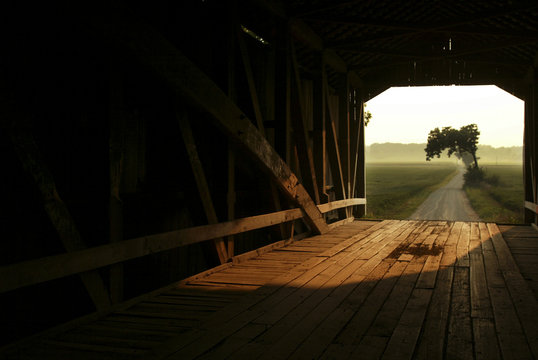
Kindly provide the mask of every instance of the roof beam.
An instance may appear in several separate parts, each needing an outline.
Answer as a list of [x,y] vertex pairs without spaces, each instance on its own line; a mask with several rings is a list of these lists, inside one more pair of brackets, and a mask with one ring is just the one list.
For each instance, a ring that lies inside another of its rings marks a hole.
[[353,86],[358,87],[363,86],[361,79],[354,71],[349,71],[348,65],[346,63],[334,50],[325,48],[323,40],[303,21],[299,19],[289,19],[289,29],[292,36],[314,50],[322,52],[324,62],[334,70],[341,73],[349,73],[350,79]]
[[[442,54],[438,55],[417,54],[408,52],[388,51],[383,49],[369,48],[359,48],[347,51],[358,53],[369,53],[400,57],[408,58],[408,61],[402,61],[388,62],[384,64],[373,64],[373,67],[388,66],[392,66],[400,64],[407,64],[409,60],[420,62],[448,59],[466,61],[472,61],[472,59],[467,60],[464,56],[476,54],[481,54],[514,46],[524,45],[529,42],[525,40],[518,42],[511,42],[499,43],[483,47],[458,51],[448,51]],[[367,65],[359,66],[350,67],[355,70],[367,68]],[[522,66],[531,65],[525,62],[519,62],[521,63],[508,64]],[[481,62],[489,62],[487,58],[483,58]],[[496,62],[494,57],[492,63]],[[477,62],[477,58],[473,59]]]
[[[392,40],[396,38],[412,38],[425,33],[433,33],[444,34],[449,37],[456,35],[499,36],[505,38],[520,40],[526,40],[534,42],[538,42],[538,31],[503,30],[487,28],[475,29],[470,28],[448,29],[428,29],[425,27],[421,30],[417,30],[403,31],[399,30],[387,32],[369,37],[357,37],[350,39],[330,42],[326,44],[328,48],[337,49],[342,49],[352,47],[358,47],[384,40]],[[334,21],[326,19],[317,19],[318,22],[327,22],[334,23]],[[351,23],[338,21],[337,23],[344,23],[348,25]],[[353,24],[360,26],[361,24],[354,22]]]
[[[454,27],[474,23],[481,21],[505,16],[517,12],[528,11],[537,7],[538,7],[538,4],[532,2],[522,5],[510,5],[488,11],[481,12],[468,16],[460,17],[451,23],[443,25],[441,27]],[[396,24],[392,22],[384,20],[373,20],[370,18],[360,18],[360,21],[354,16],[354,22],[370,26],[375,26],[396,28],[401,30],[406,29],[414,30],[421,29],[420,26],[412,24]],[[337,4],[330,6],[322,7],[315,10],[310,10],[306,12],[293,14],[293,16],[305,19],[320,19],[311,17],[311,15],[318,13],[323,12],[344,6],[347,6],[362,2],[363,1],[350,1]],[[433,26],[433,28],[440,28],[437,26]],[[428,26],[428,28],[432,28],[432,26]]]
[[344,73],[348,73],[351,83],[355,87],[361,87],[363,84],[359,76],[353,71],[349,71],[348,66],[344,60],[337,54],[333,50],[326,48],[323,39],[308,25],[302,19],[289,18],[284,8],[279,4],[271,1],[263,0],[254,0],[255,3],[261,8],[282,19],[288,20],[290,34],[296,39],[302,42],[312,49],[317,51],[322,52],[324,61],[330,67],[337,72]]

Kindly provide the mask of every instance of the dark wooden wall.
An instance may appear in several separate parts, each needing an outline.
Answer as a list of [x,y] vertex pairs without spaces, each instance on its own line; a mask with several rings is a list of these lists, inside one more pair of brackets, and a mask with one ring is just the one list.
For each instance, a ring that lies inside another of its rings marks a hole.
[[[346,69],[327,65],[322,48],[312,49],[310,35],[293,34],[287,21],[248,2],[191,1],[118,3],[99,9],[92,5],[83,10],[64,3],[43,4],[30,10],[21,5],[4,9],[4,25],[0,79],[1,108],[0,159],[2,163],[0,219],[0,267],[139,237],[294,208],[295,203],[260,163],[260,159],[244,149],[242,142],[230,137],[206,110],[180,94],[135,52],[127,39],[115,37],[99,24],[127,21],[154,30],[175,47],[237,106],[297,175],[315,204],[364,196],[364,135],[361,121],[362,97],[356,83],[352,84]],[[216,265],[235,255],[312,230],[312,224],[301,219],[219,240],[193,244],[133,259],[111,266],[1,293],[0,325],[5,331],[2,344],[16,339],[178,280]],[[328,212],[325,220],[334,222],[365,211],[364,206]],[[165,66],[172,66],[164,54],[155,54]],[[252,36],[255,32],[265,43]]]

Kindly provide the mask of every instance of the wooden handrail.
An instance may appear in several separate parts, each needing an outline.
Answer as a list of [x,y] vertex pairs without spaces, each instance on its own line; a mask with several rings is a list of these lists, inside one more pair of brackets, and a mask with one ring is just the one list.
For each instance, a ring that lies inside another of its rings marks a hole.
[[347,199],[335,201],[329,203],[318,205],[317,206],[321,213],[325,213],[334,210],[345,207],[357,205],[362,205],[366,204],[366,199],[364,198],[354,198],[352,199]]
[[[299,219],[303,217],[303,211],[298,208],[238,219],[231,221],[188,228],[126,240],[63,254],[55,255],[4,266],[0,268],[0,293],[92,270],[151,254],[213,239],[237,234]],[[361,204],[365,203],[365,199],[347,199],[317,206],[322,213],[343,207]]]
[[525,201],[524,203],[524,207],[529,210],[533,211],[533,212],[538,214],[538,205],[534,203],[529,201]]

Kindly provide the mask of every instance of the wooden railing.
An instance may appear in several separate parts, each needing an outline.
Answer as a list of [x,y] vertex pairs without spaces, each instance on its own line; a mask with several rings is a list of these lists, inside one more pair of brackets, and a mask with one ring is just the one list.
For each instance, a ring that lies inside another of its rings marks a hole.
[[524,207],[529,210],[533,212],[538,214],[538,205],[534,203],[529,201],[525,201],[524,203]]
[[[140,237],[67,253],[45,257],[0,267],[0,293],[6,292],[20,288],[112,265],[151,254],[205,241],[263,228],[303,218],[303,211],[298,208],[287,210],[214,224],[199,226],[162,233]],[[341,208],[366,204],[366,198],[354,198],[323,204],[317,206],[320,212],[324,213]],[[334,227],[345,222],[353,221],[351,217],[330,225]]]

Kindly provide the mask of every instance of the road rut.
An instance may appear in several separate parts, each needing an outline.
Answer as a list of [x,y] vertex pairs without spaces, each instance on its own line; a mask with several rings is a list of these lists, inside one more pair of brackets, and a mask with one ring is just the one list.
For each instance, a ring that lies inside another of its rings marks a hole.
[[480,218],[472,208],[466,195],[462,188],[464,183],[463,176],[465,170],[461,169],[450,181],[449,183],[433,192],[429,196],[417,209],[409,218],[413,220],[440,220],[463,221],[480,221]]

